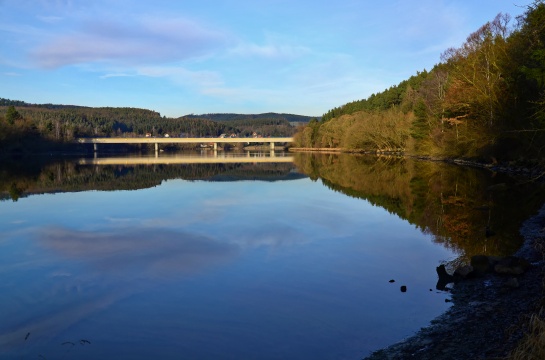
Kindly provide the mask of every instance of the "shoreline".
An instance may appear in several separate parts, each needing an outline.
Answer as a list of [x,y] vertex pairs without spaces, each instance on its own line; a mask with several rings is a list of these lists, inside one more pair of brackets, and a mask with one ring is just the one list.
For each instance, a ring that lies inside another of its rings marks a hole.
[[507,286],[509,277],[490,274],[480,277],[463,281],[453,286],[451,293],[453,306],[415,334],[395,344],[374,352],[363,359],[370,360],[411,359],[434,360],[461,359],[503,359],[515,350],[525,335],[525,330],[531,316],[539,312],[542,303],[543,281],[545,273],[545,261],[539,249],[545,245],[545,203],[537,214],[526,220],[520,228],[520,232],[524,239],[523,245],[514,255],[527,259],[532,265],[526,273],[517,277],[520,286],[516,288]]
[[531,178],[535,180],[545,176],[545,169],[541,166],[521,166],[510,163],[489,163],[459,158],[437,157],[423,155],[407,154],[401,151],[379,151],[357,150],[349,150],[341,148],[298,148],[290,147],[287,151],[292,152],[310,153],[311,152],[325,154],[355,154],[368,155],[380,157],[383,156],[387,157],[412,158],[425,161],[442,162],[456,165],[480,168],[496,172],[504,173],[516,176],[522,176]]
[[[528,260],[532,265],[525,273],[516,277],[516,286],[509,285],[514,276],[503,276],[491,273],[476,278],[463,280],[452,286],[451,293],[452,307],[415,333],[389,346],[364,356],[365,360],[389,360],[408,359],[431,360],[484,359],[511,359],[515,353],[525,359],[538,357],[527,357],[524,349],[517,349],[522,343],[528,333],[532,316],[536,316],[545,305],[543,298],[545,286],[545,255],[543,251],[545,247],[545,203],[536,214],[524,221],[518,231],[524,238],[523,246],[512,255]],[[487,163],[464,159],[431,157],[406,154],[394,152],[350,151],[342,149],[290,148],[294,152],[343,153],[409,157],[425,161],[434,161],[485,169],[491,171],[529,178],[538,179],[545,174],[544,168],[538,166],[526,166],[513,163]]]

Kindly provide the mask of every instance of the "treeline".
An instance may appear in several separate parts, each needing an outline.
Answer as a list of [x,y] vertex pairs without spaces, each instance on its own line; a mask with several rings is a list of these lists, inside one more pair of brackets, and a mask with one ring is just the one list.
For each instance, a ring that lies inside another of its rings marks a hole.
[[277,137],[282,136],[291,136],[296,132],[296,128],[290,124],[287,120],[283,119],[243,119],[224,121],[219,122],[224,125],[227,133],[234,133],[239,137],[249,137],[253,136],[254,132],[259,135],[266,134],[269,136]]
[[57,104],[53,104],[49,103],[45,104],[33,104],[29,103],[19,100],[14,100],[2,98],[0,98],[0,106],[7,106],[30,107],[35,107],[51,109],[72,108],[82,108],[82,106],[71,105]]
[[261,119],[270,120],[285,120],[288,122],[295,122],[306,123],[310,121],[312,117],[300,115],[280,113],[273,113],[269,113],[255,114],[245,114],[223,113],[214,113],[198,115],[186,115],[185,118],[199,118],[222,122],[244,120],[263,120]]
[[436,156],[457,156],[491,158],[541,157],[545,144],[545,4],[543,0],[538,0],[529,5],[525,13],[514,21],[507,15],[501,14],[468,36],[467,40],[459,47],[446,50],[441,57],[441,62],[430,71],[423,71],[391,88],[362,100],[355,101],[333,109],[324,114],[321,121],[312,121],[296,134],[296,146],[327,148],[332,147],[376,151],[399,151]]
[[66,105],[40,104],[30,104],[16,100],[0,99],[0,150],[33,149],[40,144],[44,147],[67,143],[79,137],[140,137],[149,134],[153,136],[192,137],[216,137],[222,134],[234,134],[239,137],[251,137],[254,132],[262,136],[293,136],[296,127],[291,126],[285,114],[236,115],[230,120],[217,121],[222,116],[186,116],[178,118],[167,118],[154,111],[144,109],[103,107],[97,108]]

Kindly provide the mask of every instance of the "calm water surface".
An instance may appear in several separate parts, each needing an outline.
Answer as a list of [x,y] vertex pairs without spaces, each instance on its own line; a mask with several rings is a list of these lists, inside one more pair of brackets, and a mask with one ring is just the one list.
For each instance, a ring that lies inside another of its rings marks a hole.
[[[437,200],[421,190],[421,182],[411,175],[406,186],[388,182],[387,177],[402,178],[418,170],[406,162],[367,160],[351,157],[298,155],[293,163],[189,164],[115,165],[94,165],[80,160],[51,163],[30,171],[4,170],[3,197],[0,206],[0,359],[96,359],[101,358],[152,359],[357,359],[412,334],[448,308],[448,293],[435,290],[437,265],[460,260],[469,250],[446,228],[449,202],[439,202],[444,212],[427,209]],[[482,174],[468,180],[459,175],[460,188],[489,186],[478,181]],[[429,183],[455,190],[451,183],[440,185],[434,180]],[[487,196],[479,205],[497,202]],[[376,194],[377,183],[388,190]],[[437,232],[417,216],[436,225]],[[400,292],[400,285],[407,285],[407,293]],[[479,252],[487,247],[478,242]],[[374,180],[362,173],[378,176]],[[481,229],[486,223],[471,226]],[[482,218],[490,218],[490,209]]]

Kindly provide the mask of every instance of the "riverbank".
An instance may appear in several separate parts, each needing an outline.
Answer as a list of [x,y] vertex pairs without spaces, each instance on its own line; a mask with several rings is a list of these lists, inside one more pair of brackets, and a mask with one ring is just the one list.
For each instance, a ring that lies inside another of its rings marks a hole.
[[475,161],[467,159],[440,157],[436,157],[408,154],[401,151],[373,151],[358,149],[330,148],[301,148],[291,147],[287,149],[291,152],[300,152],[307,153],[309,152],[337,154],[341,153],[354,154],[385,156],[408,157],[426,161],[444,162],[464,166],[483,168],[495,172],[499,172],[517,176],[523,176],[535,180],[545,176],[544,164],[533,162],[522,163],[515,161],[503,163],[493,162],[495,163]]
[[[545,204],[538,214],[526,221],[520,230],[525,240],[524,246],[514,255],[527,259],[532,265],[525,274],[516,277],[516,285],[513,285],[512,278],[491,274],[482,277],[460,281],[451,289],[453,306],[444,314],[432,321],[429,327],[424,328],[414,335],[399,343],[378,351],[367,357],[368,360],[401,359],[441,360],[460,359],[506,359],[521,344],[521,340],[526,336],[531,317],[537,315],[543,305],[543,298],[545,266],[542,250],[545,246]],[[528,349],[517,350],[521,359],[539,359],[527,353]],[[534,346],[544,346],[538,343]]]
[[352,149],[338,148],[318,148],[296,147],[289,147],[289,151],[296,152],[308,152],[331,153],[347,153],[356,154],[389,155],[400,155],[400,156],[404,155],[404,151],[400,149],[394,150],[386,150],[382,151],[376,150]]
[[[522,276],[502,276],[495,274],[464,280],[451,287],[451,308],[441,316],[432,321],[430,325],[399,343],[369,355],[368,359],[374,360],[393,359],[506,359],[541,359],[545,357],[532,357],[528,355],[528,348],[517,351],[522,357],[512,358],[506,357],[521,344],[530,324],[530,317],[537,317],[543,304],[543,281],[545,274],[543,256],[545,245],[545,204],[537,214],[524,222],[520,230],[525,243],[514,255],[528,260],[532,265]],[[444,162],[456,165],[482,168],[495,173],[503,173],[516,176],[523,182],[531,181],[543,175],[544,169],[536,162],[523,161],[500,163],[487,163],[471,160],[403,155],[404,157],[436,162]],[[336,153],[347,152],[342,149],[320,149],[322,153]],[[535,350],[535,342],[530,345]],[[295,152],[300,150],[291,149]]]

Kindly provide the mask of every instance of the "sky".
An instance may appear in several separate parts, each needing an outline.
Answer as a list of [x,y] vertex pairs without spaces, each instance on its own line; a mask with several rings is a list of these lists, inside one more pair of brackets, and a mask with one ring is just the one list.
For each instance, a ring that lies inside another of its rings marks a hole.
[[404,0],[377,1],[357,0],[317,0],[309,1],[287,0],[152,0],[0,0],[0,97],[32,103],[47,103],[89,106],[132,107],[154,110],[167,117],[177,117],[189,114],[224,113],[257,113],[272,112],[319,116],[331,109],[351,101],[362,99],[395,85],[422,70],[429,70],[440,61],[440,54],[448,48],[461,46],[469,34],[502,12],[515,17],[523,13],[530,0]]

